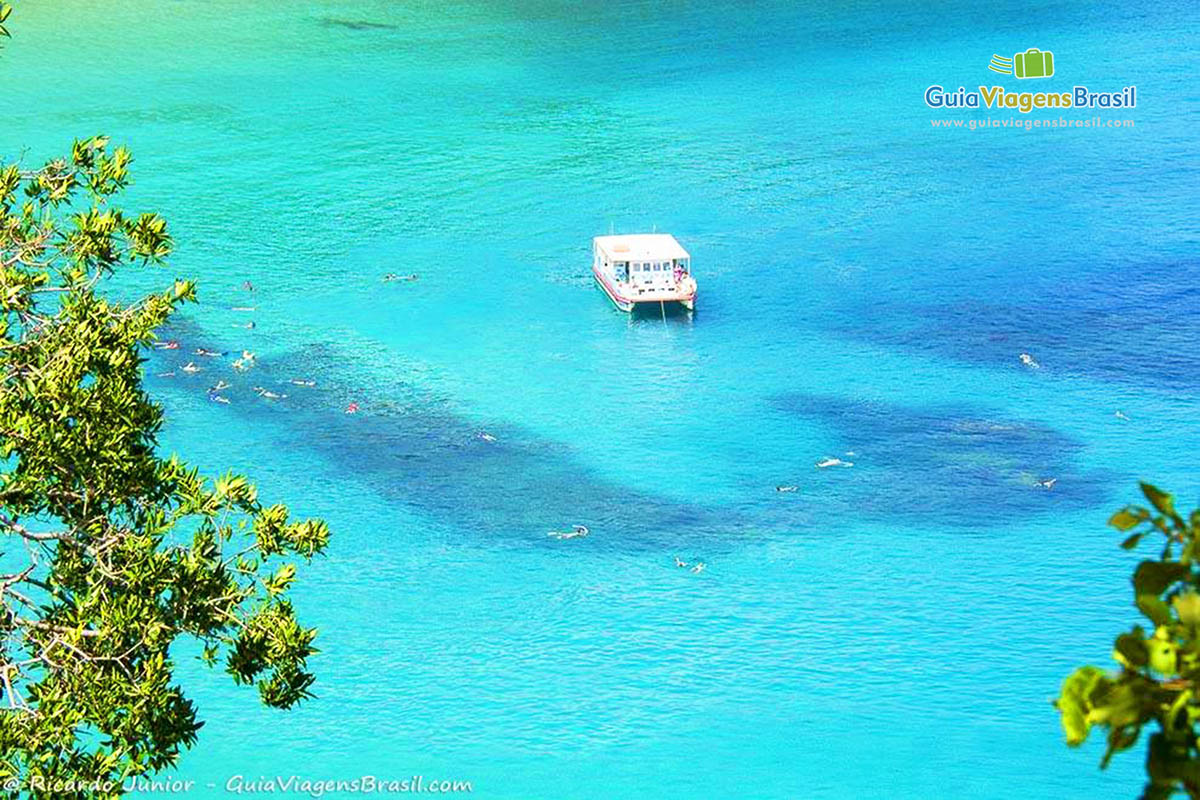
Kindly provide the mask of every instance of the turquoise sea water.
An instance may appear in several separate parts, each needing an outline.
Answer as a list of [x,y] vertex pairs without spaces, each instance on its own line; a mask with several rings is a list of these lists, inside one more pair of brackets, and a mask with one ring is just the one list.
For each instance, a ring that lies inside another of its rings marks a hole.
[[[202,299],[172,329],[185,345],[258,352],[258,370],[232,379],[225,359],[195,376],[155,377],[184,359],[154,358],[149,384],[170,415],[163,444],[208,470],[244,469],[267,496],[328,520],[336,537],[295,589],[302,618],[320,627],[317,700],[283,715],[180,652],[180,674],[208,724],[173,775],[197,781],[191,796],[224,797],[230,777],[469,779],[478,798],[1125,797],[1135,794],[1141,757],[1129,754],[1100,774],[1096,744],[1068,752],[1049,701],[1073,665],[1107,662],[1112,636],[1133,617],[1127,580],[1133,562],[1103,523],[1146,476],[1196,503],[1200,350],[1198,7],[1194,4],[842,3],[458,3],[25,0],[10,21],[16,37],[0,54],[0,153],[37,159],[64,151],[72,137],[106,132],[135,151],[137,180],[128,204],[165,213],[179,242],[170,270],[128,276],[124,290],[162,285],[177,273],[199,279]],[[697,314],[625,318],[590,284],[589,237],[655,228],[675,233],[692,252],[701,290]],[[930,119],[1011,119],[1015,112],[928,110],[921,97],[929,84],[1139,91],[1130,129],[933,129]],[[987,72],[988,58],[1032,47],[1054,51],[1057,77],[1036,86]],[[203,390],[220,376],[234,381],[229,407],[208,403]],[[581,521],[589,538],[556,542],[545,531]],[[384,272],[419,273],[414,284],[380,284]],[[815,469],[826,455],[854,461],[853,469]],[[274,403],[255,397],[253,384],[289,393]],[[709,565],[701,575],[675,568],[673,556]],[[289,377],[314,377],[316,388],[277,387]]]

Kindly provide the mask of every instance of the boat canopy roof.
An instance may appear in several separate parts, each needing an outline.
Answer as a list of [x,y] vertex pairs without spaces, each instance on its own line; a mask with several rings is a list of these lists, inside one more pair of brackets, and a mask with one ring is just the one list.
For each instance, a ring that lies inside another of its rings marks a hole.
[[652,233],[648,234],[613,235],[595,237],[594,242],[596,247],[612,260],[621,261],[638,261],[677,260],[690,258],[689,254],[671,234]]

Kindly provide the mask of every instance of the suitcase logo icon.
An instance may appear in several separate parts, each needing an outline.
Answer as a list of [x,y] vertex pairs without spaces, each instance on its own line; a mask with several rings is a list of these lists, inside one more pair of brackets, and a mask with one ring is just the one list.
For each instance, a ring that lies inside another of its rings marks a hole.
[[1030,48],[1022,53],[1017,53],[1011,58],[994,54],[988,66],[991,71],[1003,74],[1014,75],[1017,79],[1046,78],[1054,76],[1054,60],[1052,51],[1042,51],[1037,48]]

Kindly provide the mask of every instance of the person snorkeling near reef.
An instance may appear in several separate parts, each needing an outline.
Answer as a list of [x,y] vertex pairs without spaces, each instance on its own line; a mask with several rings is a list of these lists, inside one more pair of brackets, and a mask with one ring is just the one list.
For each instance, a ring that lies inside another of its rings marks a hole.
[[200,347],[193,351],[194,355],[210,357],[220,357],[225,355],[225,353]]
[[359,404],[356,402],[351,402],[345,409],[344,413],[349,414],[357,413],[359,410]]
[[155,349],[166,350],[176,350],[180,348],[180,343],[176,340],[167,340],[169,341],[155,343]]
[[548,536],[561,540],[586,537],[590,532],[587,526],[579,524],[572,526],[572,531],[560,531],[556,530],[548,532]]
[[240,289],[251,292],[255,291],[255,287],[253,285],[249,280],[245,280],[241,285]]
[[236,359],[232,364],[233,368],[240,371],[248,370],[256,364],[256,357],[254,353],[247,350],[243,350],[240,358]]

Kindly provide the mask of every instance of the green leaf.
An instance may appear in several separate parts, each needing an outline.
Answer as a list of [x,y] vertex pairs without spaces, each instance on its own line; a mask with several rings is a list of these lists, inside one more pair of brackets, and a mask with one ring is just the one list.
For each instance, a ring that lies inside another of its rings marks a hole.
[[1156,509],[1162,513],[1174,518],[1178,517],[1174,507],[1173,496],[1160,490],[1156,487],[1145,482],[1141,482],[1140,485],[1142,491],[1145,496]]
[[1146,666],[1149,657],[1145,640],[1138,629],[1138,633],[1125,633],[1117,637],[1114,648],[1114,658],[1124,666],[1128,668],[1136,668]]
[[1125,539],[1121,544],[1121,548],[1128,550],[1134,549],[1143,537],[1145,534],[1133,534]]
[[1136,569],[1132,581],[1137,595],[1148,594],[1158,596],[1174,583],[1188,576],[1190,571],[1187,566],[1177,562],[1165,561],[1151,561],[1147,560],[1140,563]]
[[1108,524],[1123,532],[1132,529],[1145,520],[1145,515],[1139,515],[1134,513],[1128,508],[1120,510],[1109,519]]
[[1171,619],[1168,607],[1162,599],[1156,596],[1148,595],[1138,595],[1135,601],[1135,605],[1143,615],[1157,626],[1170,625]]
[[1177,562],[1143,561],[1138,566],[1132,580],[1135,592],[1135,606],[1157,626],[1169,624],[1171,620],[1168,606],[1161,598],[1162,593],[1174,583],[1190,575],[1188,567]]
[[1174,597],[1172,603],[1177,615],[1183,624],[1193,627],[1200,626],[1200,594],[1193,591],[1186,591]]
[[1065,680],[1059,698],[1054,702],[1061,715],[1061,722],[1069,746],[1076,747],[1087,739],[1092,723],[1089,719],[1092,708],[1090,697],[1098,689],[1106,689],[1111,682],[1102,670],[1093,666],[1086,666],[1078,669]]
[[1108,734],[1106,750],[1100,764],[1100,769],[1106,769],[1113,755],[1120,751],[1128,749],[1136,743],[1140,734],[1141,724],[1135,724],[1122,727],[1113,727]]

